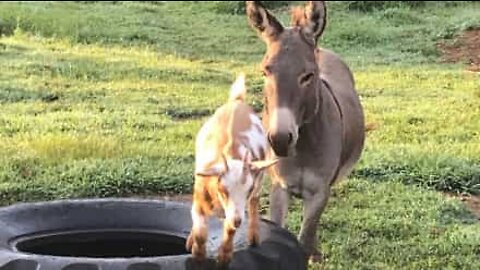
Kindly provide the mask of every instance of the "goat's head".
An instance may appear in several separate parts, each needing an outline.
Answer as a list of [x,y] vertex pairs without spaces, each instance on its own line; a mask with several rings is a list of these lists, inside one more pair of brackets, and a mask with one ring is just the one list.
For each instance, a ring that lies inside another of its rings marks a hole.
[[197,175],[205,177],[217,177],[218,181],[217,188],[217,197],[221,204],[225,212],[225,218],[232,228],[238,228],[244,218],[247,199],[248,199],[255,187],[256,183],[256,176],[260,174],[263,170],[275,164],[279,160],[259,161],[252,161],[250,151],[247,151],[242,160],[232,159],[227,159],[222,153],[220,162],[209,167],[201,171],[196,172]]

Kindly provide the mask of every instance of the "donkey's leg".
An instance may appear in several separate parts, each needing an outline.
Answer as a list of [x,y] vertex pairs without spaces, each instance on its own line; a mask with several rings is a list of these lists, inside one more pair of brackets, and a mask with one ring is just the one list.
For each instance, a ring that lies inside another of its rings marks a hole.
[[278,181],[273,181],[270,196],[270,219],[275,223],[284,228],[285,228],[289,202],[289,197],[287,189],[282,187]]
[[269,171],[270,179],[271,177],[270,204],[270,219],[281,227],[286,228],[286,221],[288,210],[290,196],[291,192],[288,187],[291,186],[295,187],[302,175],[302,170],[297,167],[295,159],[288,158],[284,159],[280,159],[277,165],[272,166]]
[[304,192],[303,197],[304,201],[303,210],[303,217],[302,226],[299,235],[299,240],[303,246],[309,258],[312,262],[318,262],[322,260],[322,254],[317,249],[317,229],[319,222],[321,216],[324,210],[330,196],[330,186],[327,184],[322,184],[318,190],[314,191],[308,191]]

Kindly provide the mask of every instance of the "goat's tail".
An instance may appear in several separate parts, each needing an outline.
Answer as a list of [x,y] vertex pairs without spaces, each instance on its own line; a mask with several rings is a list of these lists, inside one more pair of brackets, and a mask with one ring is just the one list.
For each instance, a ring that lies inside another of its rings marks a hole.
[[240,73],[237,77],[235,81],[235,82],[231,85],[229,101],[240,100],[245,101],[246,99],[246,93],[247,91],[245,81],[245,75],[244,73]]

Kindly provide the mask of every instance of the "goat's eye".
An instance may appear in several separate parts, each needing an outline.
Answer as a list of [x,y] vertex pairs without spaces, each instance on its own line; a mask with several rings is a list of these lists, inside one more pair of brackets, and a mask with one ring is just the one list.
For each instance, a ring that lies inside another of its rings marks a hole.
[[300,78],[300,82],[299,80],[301,86],[305,86],[311,82],[314,76],[314,74],[313,73],[309,73],[304,75],[303,74]]
[[254,187],[253,185],[249,188],[248,193],[249,197],[253,191]]

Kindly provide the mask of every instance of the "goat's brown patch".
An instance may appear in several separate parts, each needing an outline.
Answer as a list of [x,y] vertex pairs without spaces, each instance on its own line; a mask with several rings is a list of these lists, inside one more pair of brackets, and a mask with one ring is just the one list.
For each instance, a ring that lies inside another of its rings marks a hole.
[[209,215],[213,214],[214,210],[220,207],[220,204],[217,197],[218,187],[218,177],[210,177],[196,176],[195,183],[193,199],[197,208],[197,212],[201,215]]

